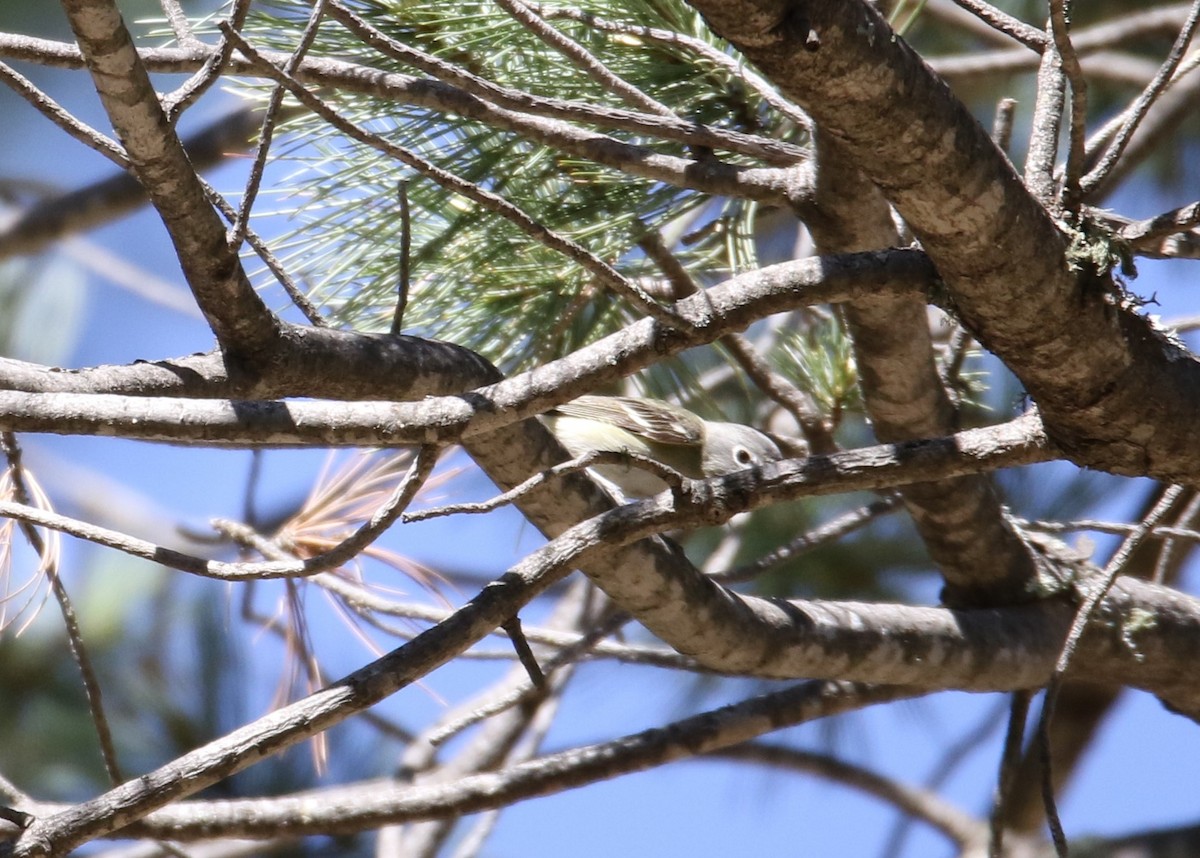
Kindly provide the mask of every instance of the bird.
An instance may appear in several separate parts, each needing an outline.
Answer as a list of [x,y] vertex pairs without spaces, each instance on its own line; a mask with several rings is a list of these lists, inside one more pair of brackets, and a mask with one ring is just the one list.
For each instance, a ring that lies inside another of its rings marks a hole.
[[[736,423],[706,420],[683,408],[655,400],[637,397],[585,395],[561,405],[541,416],[549,429],[575,458],[596,451],[638,454],[652,459],[692,479],[720,476],[787,458],[777,440],[751,427]],[[591,469],[616,487],[628,498],[646,498],[665,490],[669,486],[659,476],[632,461],[628,464],[599,464]]]

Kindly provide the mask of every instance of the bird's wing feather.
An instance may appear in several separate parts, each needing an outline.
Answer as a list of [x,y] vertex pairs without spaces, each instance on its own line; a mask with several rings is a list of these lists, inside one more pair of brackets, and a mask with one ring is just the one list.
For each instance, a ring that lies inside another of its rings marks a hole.
[[690,413],[666,404],[628,397],[603,397],[586,395],[556,407],[557,412],[570,416],[607,422],[652,441],[665,444],[692,445],[702,444],[704,437],[704,425],[700,419]]

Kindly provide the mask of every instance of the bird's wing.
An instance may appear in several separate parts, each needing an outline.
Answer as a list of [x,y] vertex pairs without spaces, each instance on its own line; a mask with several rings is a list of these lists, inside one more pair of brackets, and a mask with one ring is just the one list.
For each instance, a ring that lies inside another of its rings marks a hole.
[[652,441],[665,444],[696,445],[703,443],[704,433],[704,424],[699,418],[688,412],[663,403],[630,397],[605,397],[585,395],[559,406],[555,410],[565,415],[607,422]]

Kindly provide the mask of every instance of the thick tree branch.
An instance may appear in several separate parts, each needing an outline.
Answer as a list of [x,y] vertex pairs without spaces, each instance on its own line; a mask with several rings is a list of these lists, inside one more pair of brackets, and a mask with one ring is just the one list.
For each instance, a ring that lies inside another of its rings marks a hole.
[[[860,389],[876,437],[884,443],[950,434],[957,428],[957,414],[935,363],[926,302],[919,297],[888,290],[844,304],[844,316],[853,339]],[[998,498],[987,476],[980,475],[943,482],[909,485],[900,494],[922,540],[946,582],[943,598],[951,604],[1001,603],[1017,597],[1037,572],[1030,550],[1003,514]],[[820,253],[846,252],[893,246],[901,242],[887,202],[831,135],[818,126],[815,144],[816,176],[813,202],[799,207]]]
[[691,347],[709,343],[769,315],[819,303],[838,303],[887,290],[918,293],[928,290],[937,277],[924,254],[909,249],[811,258],[761,268],[732,278],[675,304],[673,309],[692,324],[691,335],[664,329],[652,319],[643,319],[568,356],[499,382],[499,372],[480,356],[457,345],[411,337],[289,326],[263,373],[250,375],[213,354],[157,362],[64,371],[0,357],[0,388],[12,391],[254,399],[300,396],[344,400],[411,400],[440,396],[454,397],[450,404],[465,407],[458,394],[498,382],[500,388],[477,390],[500,412],[519,407],[521,416],[530,416]]
[[[805,4],[802,23],[793,4],[780,0],[691,0],[717,32],[729,39],[843,146],[901,213],[939,268],[958,314],[981,343],[1006,362],[1040,406],[1050,433],[1076,463],[1124,474],[1149,474],[1171,482],[1188,481],[1200,462],[1193,429],[1200,421],[1200,366],[1194,357],[1159,333],[1148,319],[1123,303],[1108,274],[1078,273],[1071,267],[1067,241],[1044,208],[1035,201],[986,132],[870,5],[859,0],[821,0]],[[814,52],[805,47],[810,29],[820,34],[821,48]]]
[[116,5],[110,0],[63,0],[63,5],[98,92],[135,172],[168,230],[189,286],[222,347],[249,359],[269,351],[279,337],[279,323],[253,289],[237,257],[237,248],[229,245],[221,220],[210,204],[181,143],[170,124]]

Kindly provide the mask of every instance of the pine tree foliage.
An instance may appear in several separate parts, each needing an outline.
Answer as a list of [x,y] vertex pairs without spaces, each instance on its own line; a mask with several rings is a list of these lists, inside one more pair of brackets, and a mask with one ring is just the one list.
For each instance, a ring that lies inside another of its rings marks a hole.
[[[630,322],[638,314],[573,262],[520,232],[512,224],[380,154],[339,137],[319,117],[301,115],[286,126],[295,144],[284,152],[304,167],[283,206],[297,221],[292,262],[312,285],[311,298],[345,323],[366,330],[386,330],[395,298],[398,242],[397,182],[406,181],[413,213],[413,272],[407,330],[471,346],[509,370],[557,358]],[[662,271],[637,246],[649,231],[664,236],[679,261],[698,284],[710,284],[756,266],[754,200],[718,197],[631,177],[449,113],[342,93],[335,104],[342,114],[463,179],[506,198],[548,229],[569,238],[662,298],[671,296]],[[577,10],[613,23],[612,32],[595,28],[585,18],[555,22],[619,77],[628,80],[690,122],[801,144],[806,132],[776,112],[732,71],[683,46],[642,38],[625,31],[643,26],[681,34],[737,59],[684,3],[595,3]],[[353,10],[390,38],[451,63],[495,85],[558,100],[619,109],[629,106],[494,4],[393,3],[356,3]],[[248,32],[285,51],[309,4],[276,2],[256,10]],[[342,27],[322,28],[316,50],[405,74],[412,69],[375,51]],[[650,135],[599,129],[624,142],[682,156],[689,147]],[[734,163],[757,163],[737,153],[720,153]]]

